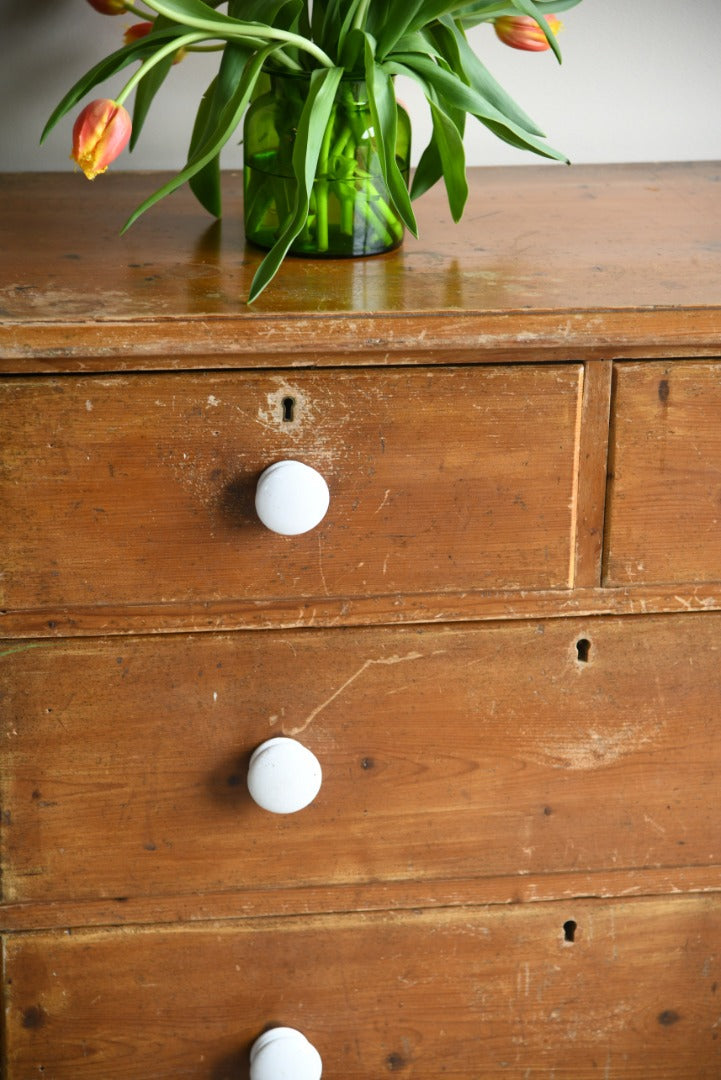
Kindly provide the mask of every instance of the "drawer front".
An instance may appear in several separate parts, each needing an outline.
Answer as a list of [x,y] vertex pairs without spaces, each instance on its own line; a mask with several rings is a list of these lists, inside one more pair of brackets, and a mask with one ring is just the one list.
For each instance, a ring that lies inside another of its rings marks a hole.
[[[322,630],[87,640],[13,646],[2,660],[4,708],[3,854],[5,899],[11,901],[167,896],[288,886],[427,880],[667,867],[672,885],[674,867],[721,865],[721,717],[718,666],[721,614],[390,629]],[[296,739],[317,755],[324,779],[315,801],[295,814],[276,815],[253,803],[245,781],[251,751],[279,734]]]
[[[568,585],[575,498],[575,467],[581,367],[569,366],[252,374],[175,374],[6,381],[0,388],[5,444],[2,482],[5,609],[58,611],[80,607],[212,602],[345,597],[468,589],[528,589]],[[262,469],[283,458],[300,459],[323,473],[331,490],[330,510],[319,527],[299,537],[278,536],[261,525],[254,511],[255,486]]]
[[605,583],[610,585],[720,582],[721,576],[721,362],[681,362],[666,363],[618,364],[615,374],[615,413],[611,446],[611,478],[606,540]]
[[543,904],[396,915],[345,915],[297,920],[181,925],[175,928],[20,935],[6,940],[7,1018],[7,1080],[178,1080],[248,1080],[248,1048],[268,1024],[298,1027],[321,1053],[324,1078],[368,1080],[397,1072],[417,1080],[548,1077],[624,1080],[717,1080],[719,1073],[719,1006],[721,911],[718,896],[627,902],[578,901],[571,905]]

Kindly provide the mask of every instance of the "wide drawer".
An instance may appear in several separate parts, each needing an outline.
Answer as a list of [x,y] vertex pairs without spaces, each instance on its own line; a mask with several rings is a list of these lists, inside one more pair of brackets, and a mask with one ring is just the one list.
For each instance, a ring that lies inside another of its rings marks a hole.
[[[12,645],[2,659],[3,725],[3,875],[6,902],[169,896],[307,885],[410,881],[661,868],[698,867],[721,865],[721,716],[718,666],[721,614],[683,615],[412,628],[323,630],[63,641]],[[270,737],[283,734],[304,743],[322,763],[323,784],[314,802],[299,812],[281,816],[259,808],[248,795],[246,777],[250,752]]]
[[717,896],[613,903],[594,901],[422,912],[186,925],[170,928],[20,935],[5,939],[7,1080],[178,1080],[248,1080],[248,1048],[268,1024],[298,1027],[322,1054],[324,1080],[373,1080],[395,1072],[418,1080],[553,1077],[575,1080],[717,1080],[719,1073],[719,1005],[721,909]]
[[607,519],[604,584],[611,585],[721,582],[721,362],[676,362],[665,363],[618,364],[615,370],[614,415],[611,444],[611,475]]
[[[465,590],[567,587],[573,539],[578,416],[582,371],[579,365],[404,370],[175,374],[111,377],[11,379],[0,385],[4,450],[1,484],[4,609],[57,612],[83,607],[109,608],[122,626],[122,606],[255,602],[283,598],[301,606],[307,599]],[[261,525],[254,511],[254,492],[259,475],[271,462],[297,458],[321,471],[331,488],[330,510],[321,525],[300,537],[278,536]]]

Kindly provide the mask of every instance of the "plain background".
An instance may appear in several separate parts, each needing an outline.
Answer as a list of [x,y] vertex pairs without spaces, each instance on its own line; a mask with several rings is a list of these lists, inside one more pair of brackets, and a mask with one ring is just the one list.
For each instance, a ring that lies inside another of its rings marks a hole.
[[[721,0],[587,0],[562,15],[562,67],[549,52],[534,54],[513,50],[501,44],[488,24],[471,33],[475,49],[498,80],[545,131],[549,142],[577,163],[599,162],[721,159]],[[66,118],[42,147],[38,145],[40,131],[56,102],[81,74],[122,42],[123,29],[135,20],[132,16],[109,17],[98,14],[83,0],[0,0],[0,171],[73,169],[69,156],[73,115]],[[118,160],[117,169],[174,169],[182,167],[197,102],[215,70],[217,57],[190,56],[174,68],[158,98],[136,150]],[[542,160],[504,145],[471,120],[466,142],[469,165],[535,164]],[[427,107],[413,87],[401,82],[398,92],[411,111],[414,130],[413,160],[417,161],[428,133]],[[241,163],[240,135],[225,147],[222,166],[236,169]],[[129,69],[91,95],[113,97],[129,73]]]

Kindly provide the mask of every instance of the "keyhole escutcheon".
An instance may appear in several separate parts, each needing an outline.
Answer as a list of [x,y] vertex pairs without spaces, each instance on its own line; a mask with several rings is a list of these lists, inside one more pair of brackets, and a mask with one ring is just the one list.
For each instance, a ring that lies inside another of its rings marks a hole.
[[282,418],[283,422],[293,422],[295,418],[295,407],[296,403],[294,398],[291,396],[287,396],[282,399]]

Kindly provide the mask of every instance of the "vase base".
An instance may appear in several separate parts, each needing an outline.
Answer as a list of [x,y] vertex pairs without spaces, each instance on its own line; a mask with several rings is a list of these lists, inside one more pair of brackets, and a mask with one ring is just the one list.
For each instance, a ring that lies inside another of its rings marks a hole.
[[[381,184],[376,178],[367,177],[360,182],[356,180],[318,179],[313,184],[308,215],[303,229],[290,245],[289,254],[315,258],[355,258],[380,254],[393,250],[402,243],[404,232],[403,225],[389,201],[379,191]],[[247,162],[244,169],[245,225],[246,238],[258,247],[268,250],[273,247],[293,213],[295,180],[290,177],[274,175],[269,169],[270,161]]]
[[[329,260],[342,260],[372,258],[391,253],[399,249],[403,243],[403,237],[392,245],[374,250],[350,251],[341,251],[336,248],[332,250],[320,251],[310,248],[306,249],[294,246],[289,249],[286,258]],[[259,240],[254,237],[246,235],[246,240],[250,247],[267,252],[272,248],[276,238],[269,241]]]

